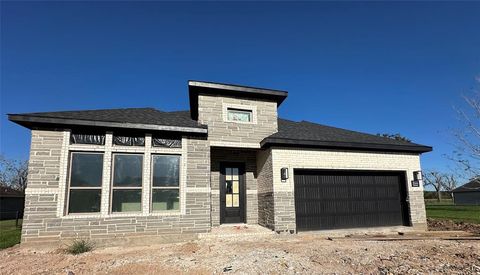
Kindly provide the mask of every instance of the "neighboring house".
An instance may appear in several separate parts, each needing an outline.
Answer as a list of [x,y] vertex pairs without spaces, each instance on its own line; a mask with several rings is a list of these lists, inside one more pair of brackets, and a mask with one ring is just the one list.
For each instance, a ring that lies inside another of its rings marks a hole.
[[480,179],[476,178],[469,182],[459,187],[458,187],[452,191],[454,203],[456,205],[480,205]]
[[22,241],[49,241],[70,238],[108,239],[140,236],[172,238],[209,232],[211,228],[228,223],[258,224],[278,232],[385,226],[411,226],[422,229],[427,228],[422,185],[413,180],[420,170],[420,153],[431,151],[431,147],[322,125],[305,121],[297,122],[279,118],[277,110],[287,97],[287,92],[275,90],[196,81],[189,81],[190,111],[164,112],[151,108],[74,111],[19,114],[9,114],[10,120],[32,130],[29,173]]
[[21,218],[23,214],[24,208],[25,195],[21,192],[8,187],[4,187],[0,186],[0,220],[4,220],[11,219]]

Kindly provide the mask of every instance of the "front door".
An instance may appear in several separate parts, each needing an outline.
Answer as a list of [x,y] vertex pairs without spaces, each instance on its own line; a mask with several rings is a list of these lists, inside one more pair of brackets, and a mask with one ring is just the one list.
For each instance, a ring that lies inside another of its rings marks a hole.
[[220,218],[221,223],[245,223],[245,188],[244,165],[240,163],[221,163],[220,172]]

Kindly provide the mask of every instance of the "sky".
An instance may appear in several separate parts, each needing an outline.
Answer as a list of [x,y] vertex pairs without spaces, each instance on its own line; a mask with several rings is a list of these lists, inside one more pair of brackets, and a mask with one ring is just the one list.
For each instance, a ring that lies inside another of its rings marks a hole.
[[433,146],[433,152],[422,155],[423,170],[448,170],[453,164],[444,156],[452,153],[454,140],[450,131],[461,126],[453,107],[463,108],[462,94],[468,94],[475,84],[475,76],[480,75],[480,2],[305,2],[301,3],[177,2],[13,2],[1,1],[0,104],[0,153],[12,159],[28,159],[30,131],[9,121],[6,114],[32,112],[137,107],[152,107],[166,111],[189,109],[187,80],[200,80],[286,90],[290,94],[279,110],[280,117],[297,121],[304,120],[369,133],[399,133],[418,143]]

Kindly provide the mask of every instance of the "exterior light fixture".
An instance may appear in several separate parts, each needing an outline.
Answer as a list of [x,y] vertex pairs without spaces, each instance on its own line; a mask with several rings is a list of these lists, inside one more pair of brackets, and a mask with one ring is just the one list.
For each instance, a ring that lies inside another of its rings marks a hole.
[[286,167],[282,168],[281,169],[281,181],[284,182],[289,178],[288,169],[289,168],[284,168]]
[[419,169],[418,171],[414,171],[413,174],[413,179],[411,183],[411,186],[414,187],[419,187],[422,182],[422,173]]

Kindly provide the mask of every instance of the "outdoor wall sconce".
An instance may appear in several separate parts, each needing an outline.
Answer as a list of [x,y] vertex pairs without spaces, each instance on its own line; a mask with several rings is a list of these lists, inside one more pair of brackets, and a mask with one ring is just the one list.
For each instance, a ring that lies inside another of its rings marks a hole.
[[418,171],[414,171],[413,174],[413,179],[411,183],[411,186],[414,187],[419,187],[422,181],[422,173],[419,169]]
[[281,168],[281,181],[284,182],[289,178],[288,172],[288,168]]

